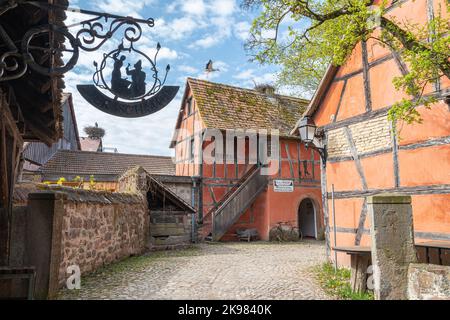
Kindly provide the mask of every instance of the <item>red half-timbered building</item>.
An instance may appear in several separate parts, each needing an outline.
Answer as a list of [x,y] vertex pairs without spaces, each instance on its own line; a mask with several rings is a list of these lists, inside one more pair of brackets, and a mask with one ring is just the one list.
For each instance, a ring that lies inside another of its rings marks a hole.
[[[313,150],[305,148],[298,138],[289,134],[291,128],[306,109],[308,101],[276,94],[269,88],[262,90],[251,90],[189,78],[188,79],[171,147],[176,149],[176,175],[200,177],[202,195],[199,205],[199,220],[203,225],[200,232],[204,237],[211,233],[215,240],[234,240],[237,229],[256,229],[262,239],[268,240],[270,230],[280,222],[285,222],[295,227],[299,226],[305,237],[318,238],[323,237],[323,222],[321,204],[320,179],[320,158]],[[278,150],[267,169],[261,164],[261,157],[257,157],[258,152],[250,147],[250,137],[238,135],[244,130],[262,133],[262,129],[268,131],[268,136],[257,134],[258,141],[268,141],[268,150]],[[279,149],[273,149],[272,146],[277,140],[272,130],[279,130]],[[204,155],[211,152],[214,156],[214,162],[205,160]],[[227,147],[226,134],[236,135]],[[217,137],[218,132],[222,134],[223,140],[219,141]],[[264,176],[264,169],[271,171],[268,176]]]

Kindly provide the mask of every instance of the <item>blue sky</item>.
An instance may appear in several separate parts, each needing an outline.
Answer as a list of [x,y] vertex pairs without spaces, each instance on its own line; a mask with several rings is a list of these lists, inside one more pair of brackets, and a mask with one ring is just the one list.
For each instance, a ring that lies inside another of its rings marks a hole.
[[[177,97],[169,106],[157,113],[140,119],[122,119],[105,114],[91,106],[76,91],[76,84],[90,84],[94,68],[92,64],[94,60],[100,61],[102,53],[114,47],[114,42],[107,43],[103,50],[93,53],[82,53],[77,67],[66,76],[66,91],[73,93],[76,113],[80,134],[84,136],[83,127],[97,123],[108,132],[103,143],[108,147],[115,147],[122,153],[129,153],[163,155],[173,155],[168,146],[173,132],[185,85],[186,77],[193,77],[250,88],[256,83],[273,83],[276,76],[276,68],[252,63],[244,49],[244,44],[254,13],[240,10],[240,0],[175,0],[171,1],[161,0],[81,0],[71,1],[71,5],[87,9],[143,18],[155,18],[155,28],[145,28],[144,35],[138,48],[151,51],[159,40],[163,47],[157,64],[163,69],[169,62],[172,67],[167,84],[181,86],[180,92]],[[205,65],[211,58],[220,71],[207,76],[204,71]],[[77,22],[87,17],[77,14],[69,14],[68,23]]]

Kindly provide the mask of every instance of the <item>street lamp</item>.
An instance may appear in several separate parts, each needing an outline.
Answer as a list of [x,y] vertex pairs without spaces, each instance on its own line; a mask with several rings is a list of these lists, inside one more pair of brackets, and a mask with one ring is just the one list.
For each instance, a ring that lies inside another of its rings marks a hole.
[[317,127],[312,118],[307,116],[300,121],[298,130],[299,130],[301,140],[308,146],[308,145],[313,143],[315,136],[316,138]]
[[305,143],[307,149],[311,145],[313,149],[317,150],[321,157],[323,166],[327,165],[326,164],[327,156],[327,152],[325,147],[320,146],[316,145],[318,136],[318,129],[312,118],[308,116],[306,116],[299,122],[298,129],[301,141]]

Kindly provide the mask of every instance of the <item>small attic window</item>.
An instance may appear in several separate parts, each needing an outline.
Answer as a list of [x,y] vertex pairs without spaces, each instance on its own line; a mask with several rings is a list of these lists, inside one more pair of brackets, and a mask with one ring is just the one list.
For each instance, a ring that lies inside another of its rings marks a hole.
[[194,98],[190,97],[187,102],[187,114],[188,116],[192,114],[193,108],[192,109],[193,105],[193,99]]
[[191,138],[190,143],[190,159],[188,160],[193,161],[194,161],[195,157],[195,139],[193,138]]

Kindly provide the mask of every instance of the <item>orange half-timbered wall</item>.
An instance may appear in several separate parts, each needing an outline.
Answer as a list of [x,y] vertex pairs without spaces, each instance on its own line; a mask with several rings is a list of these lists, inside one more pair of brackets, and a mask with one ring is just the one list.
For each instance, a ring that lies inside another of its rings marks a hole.
[[[393,134],[393,124],[388,121],[387,112],[392,105],[403,98],[414,99],[395,89],[392,83],[393,78],[408,73],[408,67],[396,52],[392,52],[372,38],[366,42],[359,43],[345,64],[338,69],[314,115],[314,119],[317,125],[325,129],[327,139],[328,159],[324,180],[326,185],[328,201],[325,214],[327,221],[332,221],[332,210],[331,191],[334,185],[335,208],[338,246],[370,244],[369,223],[367,209],[366,196],[378,193],[388,192],[412,195],[416,241],[431,240],[450,240],[450,107],[442,100],[429,109],[422,106],[417,108],[424,121],[420,124],[397,123],[396,127],[400,130],[400,136]],[[418,0],[416,1],[400,1],[401,5],[394,5],[388,12],[400,21],[409,20],[424,24],[432,14],[437,15],[439,7],[447,17],[445,0]],[[449,90],[449,78],[443,78],[427,87],[425,94],[431,94],[441,97]],[[344,254],[339,254],[339,261],[344,264],[348,264],[350,259]],[[333,237],[328,234],[329,246],[334,246]],[[334,226],[329,222],[331,233]]]
[[200,154],[194,150],[198,150],[199,139],[195,139],[195,136],[200,134],[204,129],[204,125],[199,113],[197,104],[190,90],[185,93],[186,97],[183,108],[181,110],[181,122],[177,132],[175,149],[176,169],[176,176],[201,176],[201,166],[198,158]]

